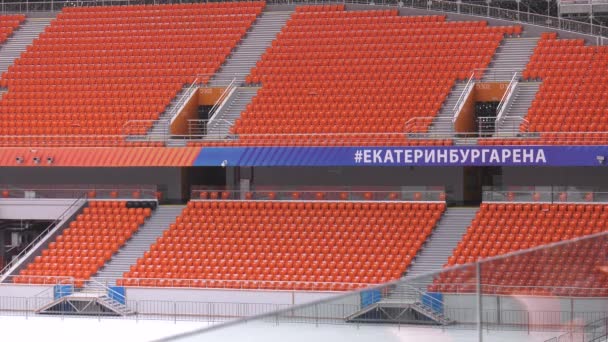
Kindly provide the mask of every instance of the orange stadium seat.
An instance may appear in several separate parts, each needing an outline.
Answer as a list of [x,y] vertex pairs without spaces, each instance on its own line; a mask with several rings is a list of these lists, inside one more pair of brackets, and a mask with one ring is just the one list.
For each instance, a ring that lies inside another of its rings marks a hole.
[[[606,223],[608,219],[608,204],[575,204],[517,203],[500,204],[496,203],[483,203],[474,220],[448,260],[446,266],[450,266],[473,262],[478,260],[545,244],[567,240],[608,230]],[[531,253],[499,262],[486,263],[487,267],[483,272],[484,283],[501,285],[487,289],[500,294],[541,294],[529,292],[532,287],[544,286],[547,279],[559,279],[554,284],[555,288],[544,294],[585,296],[608,295],[608,290],[601,294],[593,292],[590,288],[599,288],[608,289],[608,276],[597,269],[597,263],[604,261],[596,257],[588,262],[572,262],[574,269],[567,271],[563,268],[568,259],[561,256],[560,248],[553,248],[541,253]],[[430,289],[432,291],[447,292],[456,291],[458,284],[466,284],[475,275],[464,272],[447,272],[436,279]],[[608,246],[602,241],[589,241],[576,247],[576,253],[583,257],[595,255]],[[464,286],[464,292],[474,292],[476,288]],[[567,290],[568,287],[580,289],[574,293]],[[519,271],[528,264],[525,273]],[[580,280],[587,282],[586,286],[581,286]],[[544,259],[538,260],[541,255]],[[457,290],[462,292],[463,288]]]
[[602,145],[608,144],[608,123],[605,118],[605,114],[608,109],[608,101],[605,94],[608,90],[608,77],[604,71],[608,65],[608,46],[586,46],[583,39],[557,39],[556,34],[545,33],[541,38],[523,74],[524,80],[543,81],[526,117],[527,122],[522,130],[541,133],[538,139],[483,139],[478,142],[484,145]]
[[0,86],[9,88],[0,101],[0,146],[30,145],[81,146],[134,145],[125,141],[124,135],[145,134],[184,85],[194,82],[197,77],[205,84],[227,57],[264,7],[264,2],[240,2],[209,4],[184,4],[149,6],[118,6],[65,8],[2,76]]
[[[176,220],[125,275],[119,283],[128,286],[171,286],[261,288],[280,289],[348,290],[372,283],[381,283],[401,277],[433,229],[445,208],[445,203],[376,202],[278,201],[191,201]],[[318,198],[325,197],[320,192]]]
[[59,277],[74,277],[76,286],[81,286],[105,264],[139,228],[151,214],[151,208],[127,208],[125,202],[102,201],[98,202],[92,201],[83,211],[47,248],[14,279],[15,283],[55,283]]
[[[403,131],[408,120],[418,117],[431,117],[415,130],[424,133],[457,80],[467,80],[475,69],[485,69],[505,34],[520,34],[520,26],[490,27],[483,21],[447,22],[444,16],[399,16],[397,10],[345,11],[343,6],[335,5],[298,7],[246,80],[251,84],[261,84],[262,87],[232,128],[232,132],[239,135],[239,140],[227,145],[404,145],[450,145],[450,140],[406,140]],[[194,141],[194,145],[213,146],[218,143]]]

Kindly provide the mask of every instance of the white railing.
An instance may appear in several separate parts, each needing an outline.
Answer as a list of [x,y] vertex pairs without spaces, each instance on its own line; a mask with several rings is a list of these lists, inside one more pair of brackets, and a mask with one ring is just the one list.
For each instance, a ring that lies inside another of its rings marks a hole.
[[0,271],[0,282],[3,282],[4,280],[22,260],[25,256],[33,251],[34,247],[38,246],[52,231],[58,228],[60,223],[61,223],[71,215],[73,211],[82,206],[87,200],[87,195],[85,194],[73,201],[43,232],[42,232],[21,251],[18,255],[13,257],[11,261]]
[[516,89],[519,83],[519,73],[515,72],[512,77],[510,82],[504,94],[503,95],[497,108],[497,115],[496,119],[495,128],[497,129],[504,119],[504,115],[512,100]]
[[198,90],[200,82],[200,78],[197,77],[194,82],[193,81],[180,97],[177,101],[173,109],[169,114],[169,118],[168,119],[171,124],[183,109],[188,102],[196,92]]
[[458,100],[453,109],[453,116],[452,123],[455,123],[470,93],[474,87],[475,83],[475,76],[476,76],[475,72],[473,72],[470,77],[465,86],[465,88],[461,94],[460,95]]
[[160,141],[164,142],[167,141],[170,135],[170,129],[171,121],[168,119],[160,119],[158,120],[130,120],[125,123],[122,128],[121,131],[123,141],[132,142],[145,142]]
[[210,110],[208,116],[209,120],[209,124],[212,125],[215,119],[216,115],[225,104],[229,98],[231,98],[237,87],[237,82],[235,77],[224,90],[214,105]]
[[[209,126],[211,125],[210,120],[202,119],[192,119],[188,120],[188,128],[189,136],[183,138],[192,139],[222,140],[226,138],[227,133],[221,133],[222,131],[228,132],[230,128],[234,123],[228,120],[219,118],[219,119],[214,120],[213,127]],[[216,135],[215,136],[211,130],[212,127],[215,130],[220,129],[220,133]]]
[[[390,6],[422,9],[433,11],[455,13],[485,18],[493,18],[524,23],[532,25],[579,33],[596,38],[597,42],[601,44],[601,36],[608,37],[608,27],[591,23],[565,19],[546,15],[490,6],[490,1],[485,5],[460,3],[455,1],[437,0],[407,0],[403,1],[389,0],[376,0],[372,3],[376,6]],[[114,5],[112,6],[130,5],[183,3],[183,0],[91,0],[69,1],[26,1],[12,2],[1,0],[0,5],[1,13],[59,11],[66,7],[84,7]],[[268,0],[267,4],[291,5],[304,4],[327,4],[338,3],[370,5],[370,0],[365,0]],[[208,2],[208,0],[201,0],[200,3]]]

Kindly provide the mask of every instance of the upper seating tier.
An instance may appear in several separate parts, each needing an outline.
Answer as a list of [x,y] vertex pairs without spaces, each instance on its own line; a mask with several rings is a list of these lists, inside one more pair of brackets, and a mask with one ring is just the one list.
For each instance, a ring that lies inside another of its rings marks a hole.
[[[608,122],[605,115],[608,110],[608,97],[603,96],[608,89],[608,77],[605,72],[608,65],[608,46],[586,46],[583,39],[557,39],[556,33],[544,33],[539,41],[522,77],[527,80],[543,80],[540,88],[525,118],[527,122],[524,127],[531,132],[541,132],[540,139],[526,139],[518,144],[528,144],[603,145],[608,143]],[[512,144],[516,142],[510,141],[485,142],[489,144]]]
[[[262,87],[232,128],[232,132],[239,135],[239,145],[407,145],[420,143],[406,140],[403,134],[406,122],[413,118],[427,118],[420,130],[425,131],[441,107],[456,81],[469,78],[475,69],[485,69],[504,35],[518,35],[521,31],[521,26],[490,27],[484,21],[449,22],[442,16],[399,16],[396,10],[344,11],[342,7],[308,6],[298,8],[246,79],[251,84],[261,84]],[[383,134],[394,134],[393,138],[375,139]],[[451,142],[438,141],[437,145],[445,145]]]
[[99,145],[127,144],[124,140],[125,130],[136,121],[139,131],[135,134],[145,134],[185,84],[190,84],[196,80],[205,84],[224,61],[264,8],[264,2],[223,3],[135,6],[65,8],[0,79],[0,86],[9,88],[0,101],[0,145],[79,145],[89,145],[92,140]]

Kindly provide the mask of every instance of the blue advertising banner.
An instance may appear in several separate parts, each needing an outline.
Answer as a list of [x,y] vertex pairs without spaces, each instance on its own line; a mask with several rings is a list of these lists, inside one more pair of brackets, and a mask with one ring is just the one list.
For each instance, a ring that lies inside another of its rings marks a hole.
[[434,147],[409,147],[277,147],[203,148],[195,161],[194,166],[603,166],[608,164],[608,146],[456,146]]

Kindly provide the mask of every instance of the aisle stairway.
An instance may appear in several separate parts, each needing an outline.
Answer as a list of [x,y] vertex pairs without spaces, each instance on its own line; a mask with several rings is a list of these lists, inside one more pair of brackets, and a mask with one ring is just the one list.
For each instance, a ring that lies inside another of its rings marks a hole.
[[504,116],[499,125],[497,132],[502,136],[509,136],[513,135],[513,132],[519,132],[521,124],[533,102],[540,87],[541,82],[519,82],[513,95],[513,99],[503,115]]
[[[448,208],[437,225],[432,234],[416,257],[406,276],[397,284],[392,287],[388,295],[383,295],[378,291],[378,300],[368,305],[362,305],[362,309],[347,317],[346,320],[352,322],[407,323],[448,325],[455,322],[440,309],[444,303],[439,299],[426,295],[428,285],[432,282],[434,276],[419,277],[434,271],[440,271],[442,267],[447,261],[453,250],[461,239],[477,212],[478,208]],[[370,290],[370,295],[374,295],[374,290]]]
[[444,102],[440,110],[430,126],[428,132],[433,136],[440,136],[450,135],[454,132],[453,123],[452,121],[454,116],[454,108],[466,86],[466,82],[457,82]]
[[291,11],[264,11],[257,19],[250,30],[233,51],[230,56],[218,72],[214,75],[209,84],[210,87],[214,87],[227,86],[235,77],[238,85],[242,84],[246,77],[265,51],[271,44],[283,27],[291,15]]
[[475,207],[449,207],[443,215],[430,237],[422,249],[417,255],[412,265],[408,271],[404,279],[407,281],[429,272],[440,271],[459,242],[474,218],[479,208]]
[[36,39],[46,28],[54,18],[55,14],[49,13],[48,17],[28,17],[6,42],[0,47],[0,74],[8,70],[9,66],[13,65],[15,60],[20,57],[21,53],[25,51],[27,46],[31,45],[34,39]]
[[498,48],[489,66],[482,79],[482,82],[509,82],[512,78],[515,71],[520,72],[524,70],[532,55],[539,38],[506,38]]
[[249,103],[251,103],[253,97],[255,97],[259,89],[256,87],[240,87],[235,89],[235,93],[233,95],[223,107],[216,112],[213,119],[209,123],[207,130],[209,138],[214,139],[221,139],[228,135],[229,131]]
[[115,254],[112,258],[92,279],[99,283],[110,286],[114,285],[117,279],[122,277],[123,273],[128,271],[130,266],[135,264],[138,258],[142,257],[158,237],[162,236],[163,231],[169,228],[170,224],[176,221],[176,217],[180,215],[185,206],[183,205],[162,205],[157,208],[145,224],[139,229],[119,252]]

